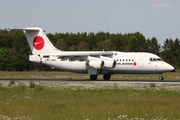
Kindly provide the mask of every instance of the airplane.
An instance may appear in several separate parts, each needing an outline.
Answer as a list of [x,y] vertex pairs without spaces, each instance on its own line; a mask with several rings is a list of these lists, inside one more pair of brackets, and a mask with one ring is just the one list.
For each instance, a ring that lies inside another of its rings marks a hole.
[[130,52],[108,51],[62,51],[58,49],[51,43],[49,39],[46,35],[43,29],[42,29],[38,27],[29,27],[20,29],[14,28],[8,28],[11,30],[23,30],[24,32],[29,45],[33,55],[29,55],[29,59],[31,62],[40,63],[49,66],[54,69],[55,68],[59,69],[60,70],[73,72],[78,73],[85,73],[90,75],[90,80],[97,80],[99,74],[104,74],[103,77],[104,80],[110,80],[111,76],[114,74],[160,74],[159,79],[161,81],[165,78],[161,75],[166,72],[171,72],[175,71],[175,68],[161,59],[160,57],[154,54],[145,52]]

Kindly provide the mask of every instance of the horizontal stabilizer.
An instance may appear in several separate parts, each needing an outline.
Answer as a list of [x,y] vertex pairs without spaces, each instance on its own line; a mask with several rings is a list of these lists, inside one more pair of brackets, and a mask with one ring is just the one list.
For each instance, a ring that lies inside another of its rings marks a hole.
[[7,28],[8,32],[10,30],[19,30],[32,31],[40,31],[41,30],[45,32],[45,31],[38,27],[30,27],[28,28]]

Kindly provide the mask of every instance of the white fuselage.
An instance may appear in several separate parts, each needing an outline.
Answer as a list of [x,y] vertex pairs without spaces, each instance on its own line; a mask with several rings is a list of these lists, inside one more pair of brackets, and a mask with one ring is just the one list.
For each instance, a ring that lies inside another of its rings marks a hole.
[[[163,61],[156,55],[150,53],[130,52],[113,52],[113,54],[111,58],[112,59],[116,61],[116,65],[114,68],[106,69],[108,68],[103,68],[99,70],[99,73],[102,74],[158,74],[156,73],[160,74],[165,72],[169,72],[175,69],[174,68],[174,67],[167,63]],[[80,73],[87,73],[89,67],[87,64],[87,60],[81,60],[82,57],[73,57],[73,59],[71,58],[59,58],[55,55],[51,55],[48,57],[43,57],[41,62],[46,65],[65,71],[75,72]],[[98,59],[100,58],[96,56]]]

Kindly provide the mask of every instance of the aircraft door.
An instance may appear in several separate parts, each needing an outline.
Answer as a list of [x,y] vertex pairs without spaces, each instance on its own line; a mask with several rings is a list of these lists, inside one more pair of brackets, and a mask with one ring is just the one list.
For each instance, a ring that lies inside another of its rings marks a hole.
[[157,69],[158,62],[156,58],[150,58],[149,61],[150,61],[149,63],[156,71]]
[[62,63],[61,59],[57,59],[57,63],[59,67],[60,65],[61,67]]
[[154,63],[156,70],[157,68],[157,63],[158,63],[157,59],[153,58]]
[[144,65],[144,57],[139,57],[138,61],[139,65],[138,63],[139,67],[143,67]]

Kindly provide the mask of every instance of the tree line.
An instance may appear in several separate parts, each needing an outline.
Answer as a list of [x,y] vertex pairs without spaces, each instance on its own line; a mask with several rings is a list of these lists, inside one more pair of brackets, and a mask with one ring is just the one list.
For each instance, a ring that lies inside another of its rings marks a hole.
[[[165,61],[171,64],[176,68],[180,68],[180,54],[180,41],[178,38],[174,40],[172,39],[166,39],[162,45],[159,44],[157,38],[155,37],[150,38],[146,39],[144,35],[139,32],[123,34],[119,33],[115,33],[117,34],[106,32],[101,31],[97,33],[89,32],[91,33],[82,32],[84,33],[54,33],[56,34],[48,33],[47,35],[49,39],[50,39],[54,46],[61,50],[66,51],[104,51],[111,51],[134,52],[148,52],[156,54],[162,58]],[[21,31],[14,30],[8,31],[5,29],[4,30],[0,30],[0,70],[3,71],[22,71],[47,70],[51,70],[51,68],[40,64],[33,63],[29,61],[29,55],[32,54],[31,52],[25,36],[23,32]]]

